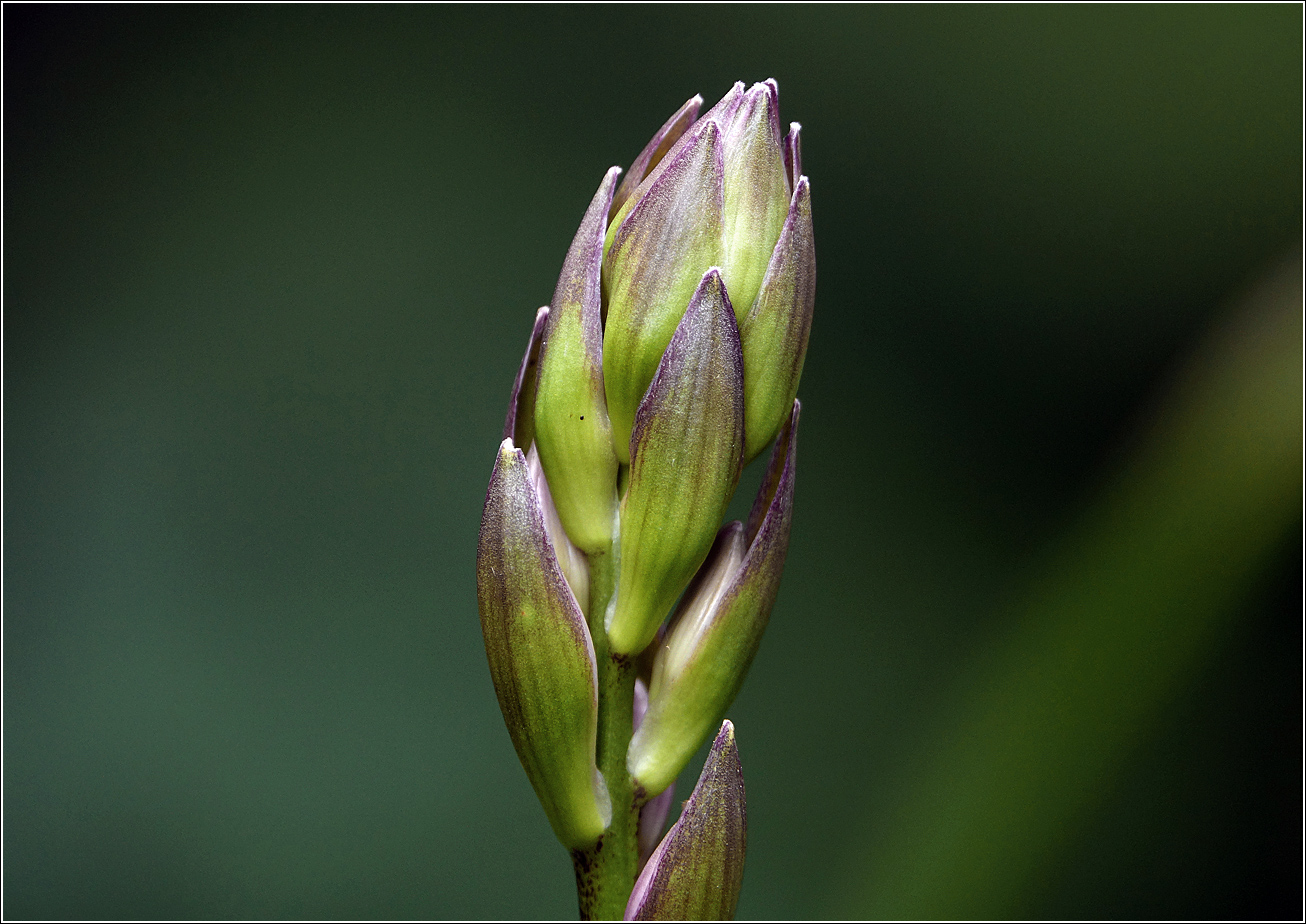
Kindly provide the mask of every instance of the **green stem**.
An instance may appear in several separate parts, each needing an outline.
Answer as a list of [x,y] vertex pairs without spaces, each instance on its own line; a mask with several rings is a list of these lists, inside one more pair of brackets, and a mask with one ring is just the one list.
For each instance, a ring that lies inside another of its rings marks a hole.
[[590,556],[591,584],[589,618],[598,668],[599,712],[597,763],[606,783],[612,806],[612,822],[594,848],[572,851],[582,920],[621,920],[634,882],[638,857],[637,834],[639,813],[632,780],[626,768],[626,756],[633,729],[633,702],[636,667],[634,659],[610,654],[604,625],[606,612],[615,590],[616,570],[616,539],[607,553]]

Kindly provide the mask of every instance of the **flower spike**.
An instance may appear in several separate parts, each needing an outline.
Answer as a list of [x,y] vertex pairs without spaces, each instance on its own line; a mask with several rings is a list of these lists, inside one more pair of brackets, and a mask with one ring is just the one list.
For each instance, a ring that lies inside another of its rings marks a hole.
[[[739,81],[704,113],[702,96],[690,97],[655,133],[624,174],[614,166],[603,177],[570,244],[549,305],[540,309],[513,385],[501,444],[486,497],[477,556],[478,601],[493,685],[515,749],[555,833],[572,855],[582,919],[712,919],[732,916],[742,880],[746,827],[744,791],[732,723],[722,720],[750,668],[778,592],[791,528],[799,406],[796,396],[814,314],[815,271],[810,184],[803,171],[799,123],[781,129],[778,84],[770,79],[749,86]],[[721,524],[744,465],[773,443],[770,461],[746,522]],[[692,755],[719,728],[701,776],[677,823],[662,837],[675,795],[675,780]]]

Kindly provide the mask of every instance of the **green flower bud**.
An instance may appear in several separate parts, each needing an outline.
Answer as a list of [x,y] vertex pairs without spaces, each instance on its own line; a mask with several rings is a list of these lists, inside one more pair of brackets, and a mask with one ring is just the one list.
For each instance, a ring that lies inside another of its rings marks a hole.
[[[752,400],[746,400],[747,462],[777,435],[795,395],[810,323],[815,278],[809,195],[801,170],[798,123],[781,139],[778,118],[778,88],[772,79],[748,89],[740,82],[686,131],[701,100],[692,99],[668,121],[640,155],[613,202],[605,246],[603,289],[607,310],[604,337],[604,379],[618,460],[629,464],[628,439],[634,415],[701,273],[714,264],[720,266],[746,349],[745,382]],[[756,343],[749,347],[750,328]]]
[[534,402],[535,438],[561,520],[573,542],[589,553],[604,549],[611,543],[613,519],[617,501],[617,464],[604,389],[601,278],[603,235],[619,169],[610,168],[586,212],[569,251],[556,288],[544,330]]
[[796,435],[800,406],[795,400],[787,426],[780,434],[746,528],[736,520],[722,528],[708,557],[684,595],[657,650],[649,692],[649,704],[630,744],[626,766],[644,792],[655,795],[671,784],[724,715],[740,689],[757,650],[778,591],[788,546],[796,468]]
[[724,138],[724,200],[723,223],[725,242],[723,271],[740,326],[756,298],[786,217],[791,196],[782,153],[778,119],[778,88],[772,79],[751,88],[733,114]]
[[589,566],[585,555],[569,538],[562,524],[538,455],[538,448],[534,441],[534,410],[540,350],[549,311],[548,306],[538,309],[529,342],[512,389],[503,437],[518,446],[527,447],[526,458],[528,475],[539,496],[546,529],[565,577],[583,612],[588,609],[589,587]]
[[747,839],[746,795],[733,726],[728,720],[723,723],[709,753],[696,786],[680,816],[645,865],[631,893],[624,916],[625,920],[733,920],[743,876]]
[[547,529],[543,498],[535,486],[525,456],[506,438],[500,449],[487,493],[477,553],[477,580],[480,617],[492,679],[513,744],[558,839],[571,850],[591,847],[610,822],[611,810],[607,790],[595,763],[598,707],[595,652],[586,622],[561,568]]
[[607,298],[607,317],[603,340],[604,376],[616,455],[623,464],[630,464],[629,442],[635,414],[664,353],[706,268],[721,264],[723,187],[719,126],[711,120],[698,122],[681,140],[621,211],[608,232],[609,244],[603,266],[604,291]]
[[[797,393],[810,333],[815,297],[815,257],[810,198],[810,183],[806,177],[799,177],[784,225],[755,303],[740,324],[743,353],[746,433],[745,464],[752,461],[771,441],[788,418]],[[790,137],[796,140],[796,126]]]
[[705,558],[739,477],[743,447],[743,415],[742,360],[734,314],[717,268],[705,273],[658,366],[656,374],[639,409],[631,441],[632,463],[628,490],[621,507],[617,596],[606,623],[611,650],[618,655],[636,655],[652,641],[658,626]]

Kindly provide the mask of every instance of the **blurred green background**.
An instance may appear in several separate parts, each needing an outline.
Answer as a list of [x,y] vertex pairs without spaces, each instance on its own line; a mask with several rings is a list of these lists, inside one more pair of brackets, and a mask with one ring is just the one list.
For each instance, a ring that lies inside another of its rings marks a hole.
[[750,679],[732,710],[748,787],[751,838],[740,917],[1298,917],[1302,914],[1301,333],[1301,7],[4,7],[4,908],[6,918],[567,918],[576,912],[572,873],[516,760],[489,682],[476,612],[473,548],[509,389],[536,308],[549,298],[574,228],[607,166],[628,164],[661,121],[695,91],[712,103],[736,80],[778,79],[782,120],[803,122],[805,169],[812,179],[820,283],[805,376],[795,523],[784,585]]

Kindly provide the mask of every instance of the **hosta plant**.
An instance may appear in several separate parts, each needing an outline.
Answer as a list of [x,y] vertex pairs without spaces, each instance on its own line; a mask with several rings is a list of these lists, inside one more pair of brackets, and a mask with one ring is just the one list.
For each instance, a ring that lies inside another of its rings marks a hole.
[[[799,411],[796,397],[814,308],[815,268],[809,180],[802,174],[798,123],[780,131],[777,85],[769,80],[747,89],[739,82],[706,114],[695,95],[660,128],[624,175],[615,166],[604,176],[580,223],[549,305],[539,309],[511,395],[504,432],[487,493],[477,555],[479,609],[491,676],[512,741],[556,836],[572,855],[582,918],[704,919],[732,917],[742,881],[746,831],[744,786],[733,725],[723,719],[752,662],[778,591],[792,517]],[[747,522],[721,523],[744,466],[774,444]],[[709,737],[713,742],[701,775],[676,824],[663,836],[677,776]]]

